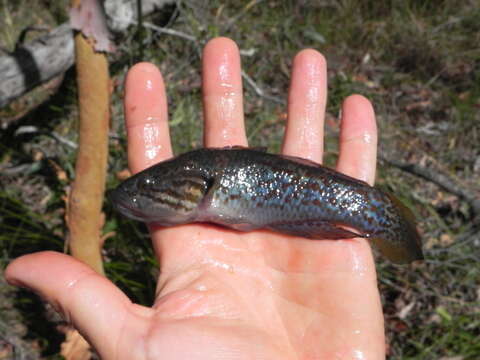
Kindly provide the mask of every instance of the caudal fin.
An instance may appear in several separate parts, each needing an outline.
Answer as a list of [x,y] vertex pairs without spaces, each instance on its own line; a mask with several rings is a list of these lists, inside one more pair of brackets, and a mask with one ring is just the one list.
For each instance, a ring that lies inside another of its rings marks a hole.
[[393,206],[393,210],[396,214],[392,217],[394,224],[386,231],[379,232],[380,236],[372,235],[372,241],[378,248],[381,253],[388,259],[393,262],[402,264],[424,259],[420,235],[416,229],[415,220],[412,212],[395,197],[392,194],[385,193]]

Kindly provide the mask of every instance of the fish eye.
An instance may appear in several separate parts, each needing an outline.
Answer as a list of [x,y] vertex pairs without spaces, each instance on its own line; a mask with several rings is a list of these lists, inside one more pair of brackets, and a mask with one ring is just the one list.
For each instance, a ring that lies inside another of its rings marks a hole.
[[144,190],[149,188],[153,182],[151,178],[147,177],[143,178],[138,180],[140,181],[137,182],[137,186],[140,191]]

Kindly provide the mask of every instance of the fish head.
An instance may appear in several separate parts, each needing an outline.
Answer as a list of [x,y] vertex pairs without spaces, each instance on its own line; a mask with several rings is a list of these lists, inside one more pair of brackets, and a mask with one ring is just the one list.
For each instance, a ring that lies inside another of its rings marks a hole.
[[186,169],[180,169],[173,171],[167,168],[163,169],[161,163],[131,177],[123,182],[116,188],[109,193],[109,197],[117,211],[129,218],[149,223],[167,226],[175,225],[193,221],[198,213],[199,207],[209,187],[209,180],[197,172]]

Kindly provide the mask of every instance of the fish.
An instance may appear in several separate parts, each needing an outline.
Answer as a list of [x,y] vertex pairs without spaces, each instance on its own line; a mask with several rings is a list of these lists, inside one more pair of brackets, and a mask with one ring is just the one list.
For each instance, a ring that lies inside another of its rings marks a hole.
[[205,148],[194,150],[156,164],[127,179],[110,192],[109,196],[115,209],[128,218],[166,227],[189,223],[208,222],[243,232],[265,229],[280,233],[312,239],[349,239],[357,237],[369,239],[378,249],[381,254],[394,263],[409,263],[423,258],[421,241],[412,212],[392,195],[364,182],[309,160],[298,157],[272,154],[263,149],[234,146],[223,148]]

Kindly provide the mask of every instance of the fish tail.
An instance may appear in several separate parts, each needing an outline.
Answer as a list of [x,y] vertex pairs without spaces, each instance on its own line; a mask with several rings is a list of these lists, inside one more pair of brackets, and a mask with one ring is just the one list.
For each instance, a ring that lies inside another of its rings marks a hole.
[[397,263],[409,263],[413,261],[424,259],[422,248],[421,239],[416,227],[413,213],[395,197],[391,194],[385,193],[391,206],[391,222],[388,229],[381,229],[371,235],[371,239],[382,254],[391,261]]

